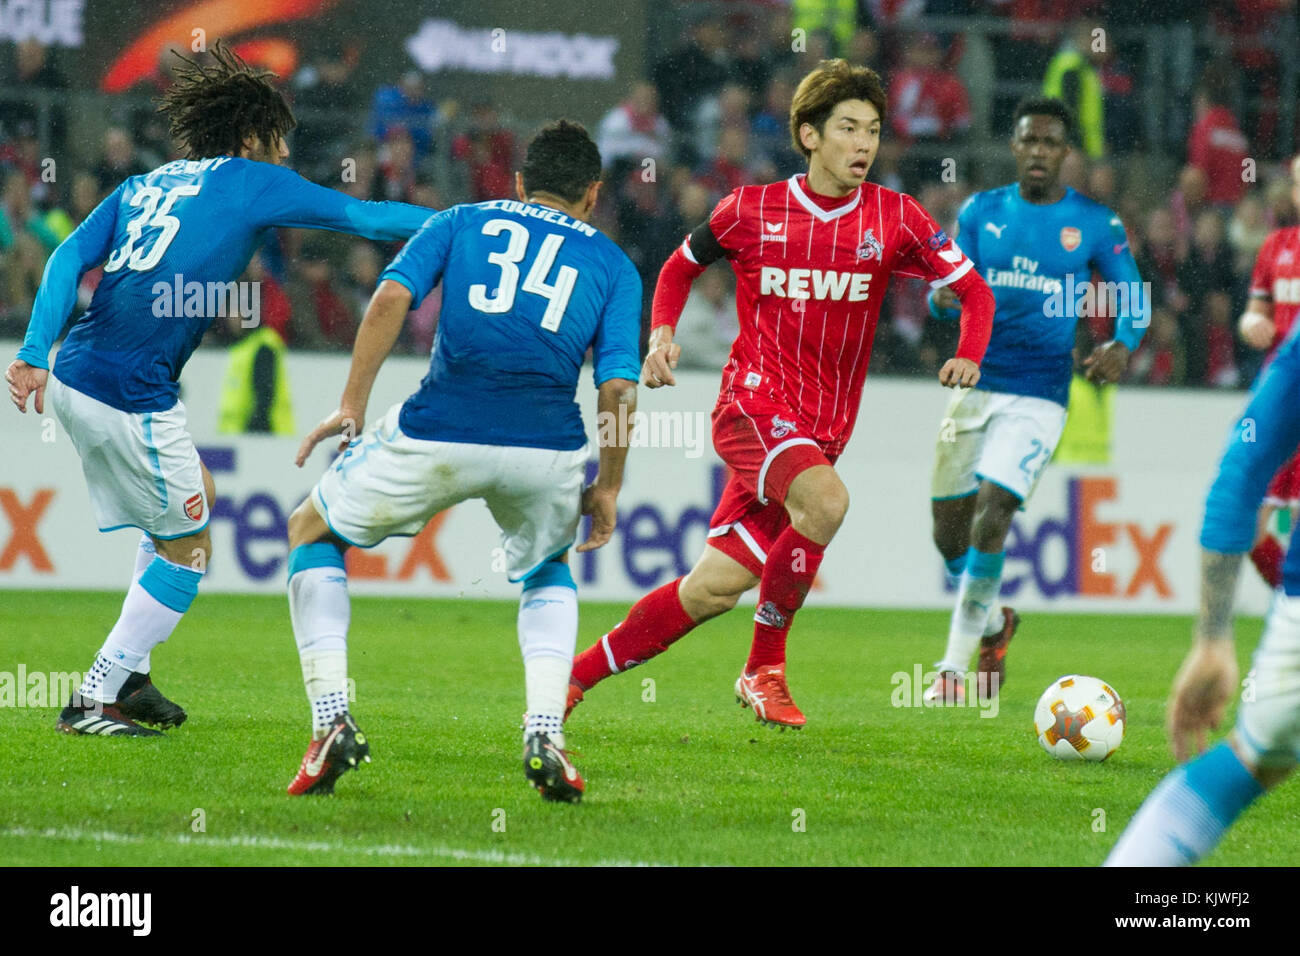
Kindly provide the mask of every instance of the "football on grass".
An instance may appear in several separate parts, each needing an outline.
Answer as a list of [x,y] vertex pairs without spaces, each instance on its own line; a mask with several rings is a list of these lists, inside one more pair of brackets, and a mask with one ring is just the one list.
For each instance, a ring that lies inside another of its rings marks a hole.
[[1037,704],[1034,717],[1035,731],[1042,746],[1050,754],[1058,759],[1101,761],[1113,754],[1123,740],[1127,722],[1124,702],[1112,687],[1097,677],[1070,675],[1057,679],[1042,695]]

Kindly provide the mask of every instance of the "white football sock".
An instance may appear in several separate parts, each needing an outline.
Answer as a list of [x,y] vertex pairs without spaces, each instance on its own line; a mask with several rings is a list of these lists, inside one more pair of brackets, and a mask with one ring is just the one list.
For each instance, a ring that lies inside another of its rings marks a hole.
[[[101,648],[95,665],[85,678],[79,692],[83,698],[109,703],[115,702],[125,680],[147,660],[152,649],[168,639],[185,612],[164,605],[145,588],[143,571],[141,576],[128,589],[119,618]],[[194,569],[176,565],[156,555],[146,567],[159,561],[163,579],[177,579],[181,584],[192,588],[197,587],[197,573]],[[114,666],[104,669],[98,659],[103,658]]]
[[[152,540],[148,534],[143,534],[137,550],[131,583],[136,584],[145,570],[155,557],[157,552]],[[151,654],[147,653],[134,670],[147,675],[151,670]]]
[[960,582],[956,605],[952,614],[947,645],[943,659],[936,665],[938,670],[964,674],[989,621],[1000,592],[1002,554],[983,554],[972,549]]
[[288,581],[288,592],[292,625],[299,652],[306,693],[312,708],[314,740],[324,737],[336,717],[348,710],[347,677],[347,633],[350,621],[350,602],[345,571],[336,567],[313,567],[297,571]]
[[525,740],[533,733],[545,733],[558,748],[564,748],[563,720],[576,642],[578,610],[575,588],[559,585],[548,585],[527,590],[522,594],[518,618],[518,637],[525,668],[527,716],[524,734]]

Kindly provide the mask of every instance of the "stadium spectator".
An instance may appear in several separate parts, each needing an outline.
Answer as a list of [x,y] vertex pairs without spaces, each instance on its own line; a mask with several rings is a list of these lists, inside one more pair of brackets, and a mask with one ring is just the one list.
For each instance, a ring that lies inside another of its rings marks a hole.
[[733,343],[739,334],[734,287],[734,276],[728,268],[715,267],[706,270],[693,285],[685,305],[674,336],[674,343],[681,346],[682,352],[679,367],[697,369],[718,373],[726,363]]
[[1242,165],[1248,156],[1248,144],[1228,103],[1226,79],[1216,67],[1207,69],[1195,93],[1194,104],[1194,123],[1188,139],[1188,162],[1202,171],[1207,179],[1207,201],[1225,208],[1239,201],[1247,188]]
[[1208,184],[1204,172],[1195,166],[1187,165],[1181,170],[1178,177],[1177,187],[1170,196],[1170,203],[1176,239],[1181,255],[1189,249],[1192,242],[1197,220],[1201,213],[1207,209],[1206,197]]
[[[67,79],[54,63],[48,48],[35,37],[29,37],[14,44],[12,65],[4,71],[3,86],[19,92],[34,91],[59,91],[67,88]],[[40,115],[39,106],[35,99],[18,99],[0,101],[0,128],[10,135],[20,128],[27,127],[35,130]],[[66,119],[64,107],[57,101],[50,106],[50,148],[60,150],[64,148],[66,136]]]
[[23,171],[12,169],[3,176],[3,189],[0,193],[0,251],[6,250],[15,243],[20,236],[27,236],[39,243],[47,255],[56,248],[59,242],[57,235],[47,224],[32,200],[31,190]]
[[1187,298],[1182,324],[1183,338],[1186,348],[1187,378],[1192,383],[1224,387],[1236,384],[1235,348],[1232,331],[1232,318],[1235,314],[1229,290],[1236,284],[1233,257],[1224,240],[1224,224],[1215,211],[1206,209],[1195,220],[1193,236],[1187,255],[1178,268],[1178,283]]
[[1062,99],[1075,116],[1084,152],[1089,159],[1101,159],[1106,153],[1104,95],[1098,66],[1105,54],[1106,39],[1103,28],[1095,21],[1081,18],[1070,27],[1060,48],[1049,64],[1043,82],[1043,95]]
[[1234,271],[1241,281],[1247,280],[1252,270],[1258,252],[1270,231],[1264,203],[1258,197],[1248,194],[1236,205],[1228,225],[1227,239],[1234,255]]
[[330,247],[326,241],[313,236],[303,242],[297,259],[295,273],[287,289],[293,315],[304,318],[295,328],[295,337],[306,348],[351,349],[359,322],[346,293],[340,288],[335,269],[329,257]]
[[778,175],[787,178],[803,170],[804,163],[802,158],[792,147],[789,125],[789,112],[795,86],[786,75],[778,75],[772,80],[767,89],[763,108],[753,118],[750,128],[750,141],[754,150],[765,158],[775,169]]
[[218,432],[224,434],[258,433],[291,436],[296,434],[288,376],[285,339],[290,323],[290,310],[284,293],[262,267],[259,257],[255,255],[240,278],[241,282],[257,283],[259,290],[259,312],[256,322],[247,325],[240,316],[228,316],[225,323],[227,331],[236,340],[228,348],[227,364],[218,405]]
[[66,210],[57,206],[46,213],[43,221],[58,242],[62,242],[90,213],[102,198],[95,177],[86,171],[76,171],[72,176],[68,207]]
[[907,141],[920,140],[947,141],[969,130],[971,118],[969,99],[960,79],[940,67],[941,53],[937,39],[931,34],[918,34],[909,38],[904,47],[903,66],[891,79],[889,90],[889,119],[897,135]]
[[772,177],[775,168],[764,159],[751,160],[748,129],[742,126],[731,126],[723,129],[715,155],[710,162],[698,171],[698,178],[711,192],[715,202],[738,187]]
[[452,157],[468,167],[471,200],[476,202],[494,199],[514,198],[514,161],[516,146],[514,135],[502,125],[496,108],[490,101],[482,100],[471,107],[468,130],[456,137],[452,146]]
[[397,125],[390,127],[379,153],[378,179],[380,192],[383,199],[407,202],[417,177],[415,147],[413,138],[405,127]]
[[1174,386],[1183,384],[1185,373],[1185,361],[1176,317],[1168,308],[1153,308],[1151,329],[1130,361],[1130,382],[1154,386]]
[[763,46],[763,36],[750,22],[743,22],[736,32],[732,50],[732,61],[730,69],[730,80],[746,89],[750,103],[762,102],[773,72],[773,66]]
[[101,158],[96,163],[93,170],[97,178],[101,192],[108,194],[128,177],[145,173],[152,169],[137,154],[134,142],[126,129],[119,126],[111,126],[105,132],[103,138],[103,150]]
[[602,159],[607,169],[614,169],[620,161],[639,167],[646,158],[654,159],[658,163],[667,159],[671,135],[667,120],[659,111],[658,94],[653,84],[641,81],[633,85],[627,98],[605,114],[599,125],[596,140]]
[[720,18],[706,11],[690,26],[687,40],[684,45],[660,58],[653,66],[652,77],[665,118],[677,133],[690,133],[692,119],[701,100],[715,93],[726,82],[730,67],[725,26]]
[[701,102],[694,119],[694,153],[697,163],[706,161],[717,154],[722,132],[728,128],[748,129],[750,122],[749,106],[750,102],[748,90],[739,84],[727,83],[716,97],[707,97]]
[[[829,39],[828,55],[843,54],[847,52],[858,22],[858,0],[791,0],[791,26],[802,31],[806,37],[820,32]],[[919,2],[923,6],[925,0],[907,0],[914,5]]]
[[377,142],[385,142],[392,127],[403,126],[410,136],[414,151],[414,163],[419,164],[432,150],[434,133],[438,119],[437,107],[427,94],[423,76],[419,71],[411,70],[406,73],[399,84],[380,87],[376,92],[372,104],[370,134]]
[[334,178],[341,158],[346,155],[346,144],[356,131],[351,113],[359,106],[360,87],[354,78],[359,54],[355,43],[329,42],[313,55],[293,77],[294,107],[299,120],[294,142],[295,164],[301,171],[310,171],[321,179]]
[[368,200],[380,199],[383,195],[383,189],[380,182],[378,157],[373,147],[367,143],[353,145],[343,158],[340,174],[339,190],[354,198]]
[[1177,314],[1187,308],[1187,298],[1179,286],[1179,271],[1181,259],[1174,230],[1172,213],[1165,207],[1157,207],[1149,212],[1141,241],[1134,251],[1140,275],[1152,285],[1152,307],[1156,308],[1166,304]]

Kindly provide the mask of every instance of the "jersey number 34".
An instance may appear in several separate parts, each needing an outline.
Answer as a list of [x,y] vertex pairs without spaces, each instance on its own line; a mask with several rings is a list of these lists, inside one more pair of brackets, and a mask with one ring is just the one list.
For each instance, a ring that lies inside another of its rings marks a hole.
[[[527,254],[531,233],[523,224],[505,219],[491,219],[482,226],[482,233],[488,237],[508,233],[508,242],[504,251],[490,253],[487,260],[501,269],[501,279],[490,298],[486,284],[477,283],[468,288],[468,303],[478,311],[492,314],[509,312],[514,304],[520,277],[519,264]],[[564,265],[559,267],[554,283],[548,284],[546,280],[564,240],[563,235],[552,233],[546,236],[527,275],[523,280],[522,291],[546,298],[547,305],[540,324],[543,329],[553,332],[558,330],[579,274],[575,267]]]

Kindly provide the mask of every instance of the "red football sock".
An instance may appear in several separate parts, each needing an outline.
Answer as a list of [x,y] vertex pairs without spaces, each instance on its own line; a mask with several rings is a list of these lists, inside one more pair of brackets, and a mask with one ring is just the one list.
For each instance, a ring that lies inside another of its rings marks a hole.
[[1282,567],[1285,557],[1284,552],[1279,542],[1269,534],[1251,549],[1250,554],[1251,560],[1262,577],[1272,589],[1276,589],[1281,583]]
[[753,674],[759,667],[784,664],[786,640],[795,613],[802,605],[823,559],[825,546],[802,535],[791,526],[779,535],[767,556],[760,585],[759,604],[755,616],[755,633],[745,672]]
[[683,608],[677,591],[682,579],[678,578],[646,595],[631,608],[626,618],[599,641],[579,654],[574,661],[571,679],[585,690],[607,677],[655,657],[695,627],[696,623]]

